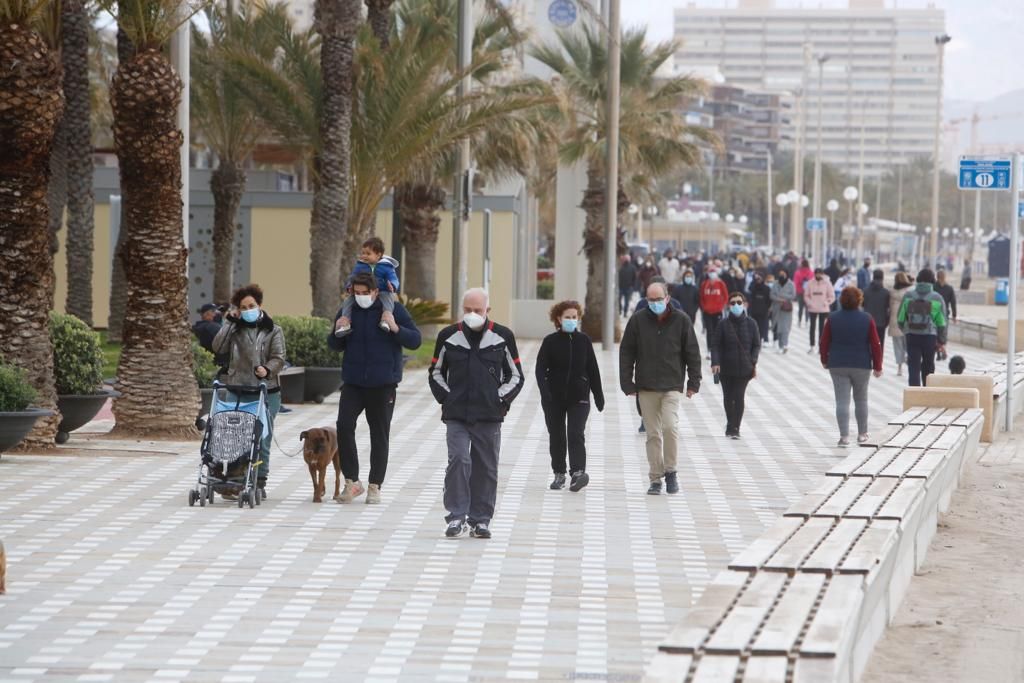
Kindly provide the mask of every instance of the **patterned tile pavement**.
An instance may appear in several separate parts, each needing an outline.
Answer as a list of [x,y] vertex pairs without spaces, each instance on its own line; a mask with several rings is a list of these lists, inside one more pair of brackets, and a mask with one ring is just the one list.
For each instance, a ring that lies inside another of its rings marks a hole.
[[[807,349],[804,330],[795,329],[789,355],[766,352],[750,390],[742,442],[725,439],[720,390],[709,382],[681,411],[680,495],[646,496],[646,462],[633,404],[617,391],[616,354],[600,354],[609,406],[590,420],[589,439],[590,486],[581,493],[552,492],[544,423],[532,374],[536,343],[521,344],[529,381],[505,425],[494,539],[445,540],[441,494],[445,462],[444,431],[422,371],[409,373],[401,388],[394,422],[391,463],[381,506],[313,504],[308,473],[301,459],[273,453],[270,500],[254,511],[219,502],[211,508],[188,508],[185,495],[196,471],[198,443],[111,442],[100,434],[74,435],[71,445],[94,450],[80,455],[5,455],[0,462],[0,534],[8,553],[8,594],[0,598],[0,681],[274,681],[316,679],[375,681],[638,680],[655,647],[712,577],[838,458],[830,379]],[[291,453],[303,428],[333,423],[337,399],[320,406],[306,406],[278,419],[278,440]],[[896,378],[889,351],[886,376],[871,385],[872,427],[899,412],[901,378]],[[966,349],[968,368],[979,368],[997,356]],[[359,447],[369,452],[364,428]]]

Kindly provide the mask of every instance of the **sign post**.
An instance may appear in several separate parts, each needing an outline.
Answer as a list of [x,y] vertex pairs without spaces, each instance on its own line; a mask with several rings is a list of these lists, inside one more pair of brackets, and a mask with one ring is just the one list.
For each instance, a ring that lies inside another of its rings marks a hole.
[[996,157],[984,156],[972,157],[962,156],[959,162],[958,187],[962,190],[977,190],[1006,191],[1011,189],[1011,185],[1013,169],[1013,160],[1009,157]]
[[[1011,215],[1011,246],[1010,253],[1008,315],[1009,319],[1007,364],[1006,431],[1012,433],[1014,409],[1013,402],[1016,347],[1016,305],[1021,263],[1019,225],[1020,219],[1019,215]],[[1012,184],[1013,190],[1013,205],[1020,207],[1021,187],[1024,182],[1024,170],[1021,165],[1024,158],[1019,154],[1015,154],[1013,159],[1012,170],[1015,177]]]

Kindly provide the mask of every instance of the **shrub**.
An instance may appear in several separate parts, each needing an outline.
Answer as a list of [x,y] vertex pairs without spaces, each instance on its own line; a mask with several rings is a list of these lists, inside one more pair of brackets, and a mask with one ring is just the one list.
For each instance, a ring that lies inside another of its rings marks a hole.
[[26,410],[36,398],[36,391],[29,383],[20,369],[0,362],[0,412],[18,412]]
[[554,282],[551,280],[545,280],[537,282],[537,298],[543,300],[554,300]]
[[285,338],[287,360],[295,366],[302,367],[341,367],[342,355],[327,347],[327,338],[332,326],[331,321],[323,318],[307,316],[278,316],[273,319],[282,328]]
[[50,317],[50,333],[53,344],[54,372],[56,390],[59,395],[86,395],[98,393],[102,386],[103,374],[104,354],[99,334],[75,316],[51,312]]
[[216,379],[219,369],[215,361],[214,355],[204,348],[194,338],[191,343],[192,365],[193,373],[200,388],[211,388],[214,380]]
[[411,299],[401,295],[400,300],[409,313],[417,327],[422,327],[428,325],[446,325],[451,323],[451,319],[448,313],[448,306],[446,302],[437,300]]

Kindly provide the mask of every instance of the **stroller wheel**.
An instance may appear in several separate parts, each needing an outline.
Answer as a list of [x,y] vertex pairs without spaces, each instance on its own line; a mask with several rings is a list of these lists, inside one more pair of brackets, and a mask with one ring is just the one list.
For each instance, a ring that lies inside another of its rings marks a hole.
[[212,505],[214,501],[214,494],[215,494],[214,490],[212,486],[207,487],[208,493],[208,502]]
[[197,496],[201,507],[206,507],[208,500],[207,494],[206,496],[205,488],[202,488]]
[[253,495],[255,502],[255,506],[260,506],[262,497],[259,488],[253,490]]
[[194,490],[189,490],[189,494],[188,499],[190,507],[194,505],[198,497],[198,493]]
[[247,501],[250,509],[254,509],[256,502],[256,489],[251,489],[247,496]]
[[244,507],[245,503],[245,496],[241,495],[239,495],[237,501],[238,506],[240,509]]

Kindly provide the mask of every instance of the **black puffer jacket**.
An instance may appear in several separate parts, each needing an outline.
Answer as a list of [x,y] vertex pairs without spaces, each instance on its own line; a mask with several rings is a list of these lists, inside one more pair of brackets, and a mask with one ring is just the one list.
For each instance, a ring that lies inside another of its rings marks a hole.
[[771,289],[767,284],[762,281],[760,283],[756,282],[752,282],[750,287],[749,302],[749,314],[756,318],[768,315],[771,307]]
[[589,402],[592,392],[597,410],[603,411],[604,399],[600,373],[592,342],[589,337],[581,332],[568,333],[559,331],[546,336],[537,355],[535,373],[542,402],[565,407],[580,402]]
[[730,314],[715,329],[710,346],[711,362],[712,366],[719,366],[722,375],[733,377],[752,377],[757,363],[761,346],[760,332],[756,322],[745,314],[738,317]]
[[676,285],[672,290],[672,297],[680,302],[682,309],[691,319],[691,321],[695,320],[700,307],[700,295],[699,288],[695,285],[684,284]]
[[883,285],[876,281],[872,281],[863,294],[863,308],[874,320],[880,335],[884,330],[890,319],[890,301],[891,297],[889,291]]

